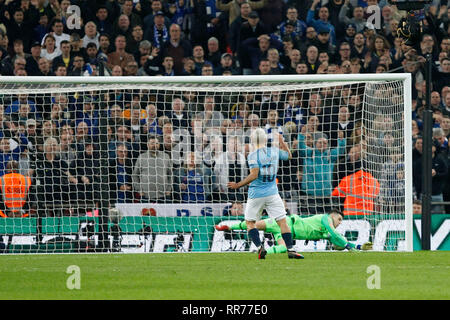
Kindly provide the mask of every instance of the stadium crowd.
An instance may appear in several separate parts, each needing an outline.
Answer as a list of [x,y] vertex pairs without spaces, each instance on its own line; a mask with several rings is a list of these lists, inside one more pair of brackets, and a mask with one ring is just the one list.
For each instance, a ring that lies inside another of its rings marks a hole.
[[[284,135],[296,156],[280,166],[279,187],[285,200],[300,195],[308,196],[305,213],[315,213],[317,208],[326,208],[333,190],[342,179],[364,167],[363,162],[380,164],[378,180],[389,182],[389,186],[380,185],[385,198],[402,198],[402,194],[386,194],[401,189],[403,162],[398,152],[390,152],[402,144],[392,134],[392,123],[397,121],[380,114],[362,133],[361,90],[349,87],[279,94],[237,94],[224,103],[214,95],[185,92],[171,100],[145,90],[55,94],[50,97],[37,94],[4,96],[0,108],[0,176],[6,173],[7,163],[16,159],[22,174],[39,180],[47,202],[98,199],[102,173],[98,154],[105,143],[108,156],[108,172],[111,202],[181,202],[228,201],[240,203],[245,199],[245,192],[227,190],[226,183],[246,177],[249,131],[252,127],[263,126],[268,133],[277,132]],[[421,189],[422,120],[426,89],[424,72],[425,54],[431,54],[433,61],[433,85],[431,97],[433,112],[433,202],[450,201],[449,151],[450,119],[450,8],[445,0],[435,0],[426,7],[423,34],[416,47],[407,46],[396,32],[400,20],[406,14],[384,0],[139,0],[99,1],[41,0],[0,0],[0,76],[145,76],[327,74],[402,72],[412,73],[412,108],[414,188],[415,197],[420,199]],[[198,152],[186,152],[181,159],[173,157],[174,133],[184,129],[196,146],[202,145],[201,161],[197,160]],[[384,159],[361,159],[366,144],[360,142],[369,138],[382,140]],[[381,20],[378,25],[371,23],[369,6],[378,6]],[[316,173],[320,167],[322,180],[318,183]],[[435,212],[444,212],[443,206]]]

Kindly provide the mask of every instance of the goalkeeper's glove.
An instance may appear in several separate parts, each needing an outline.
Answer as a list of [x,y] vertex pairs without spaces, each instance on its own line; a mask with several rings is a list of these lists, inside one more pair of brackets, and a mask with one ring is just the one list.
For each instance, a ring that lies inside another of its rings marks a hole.
[[360,245],[361,249],[359,250],[368,251],[366,250],[371,250],[373,249],[373,245],[372,242],[368,242],[364,243],[361,247]]

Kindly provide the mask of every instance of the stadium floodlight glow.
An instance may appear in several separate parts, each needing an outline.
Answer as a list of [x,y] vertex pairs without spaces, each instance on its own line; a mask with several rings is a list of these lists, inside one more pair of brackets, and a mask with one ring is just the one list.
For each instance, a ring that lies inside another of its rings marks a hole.
[[[331,193],[339,184],[342,178],[360,169],[370,172],[378,181],[380,186],[370,210],[362,204],[362,214],[346,216],[338,230],[356,244],[372,241],[376,251],[413,251],[412,201],[411,74],[386,74],[286,75],[260,76],[126,77],[0,77],[0,103],[6,112],[3,118],[13,129],[9,145],[22,147],[27,135],[26,115],[9,113],[12,103],[27,104],[41,116],[36,119],[44,124],[42,133],[28,145],[29,156],[37,156],[34,181],[37,214],[27,218],[0,218],[0,231],[6,252],[84,252],[94,250],[112,252],[170,252],[243,251],[252,250],[243,233],[228,234],[214,229],[215,224],[236,222],[241,208],[232,204],[240,197],[223,188],[225,179],[233,174],[246,173],[245,159],[248,151],[249,115],[258,115],[257,125],[265,129],[271,142],[271,132],[282,132],[294,155],[294,160],[281,162],[278,176],[280,192],[290,212],[305,215],[325,213],[332,207],[343,206],[345,199],[332,197]],[[94,146],[95,156],[89,160],[77,158],[71,165],[52,172],[57,185],[47,182],[45,141],[55,137],[62,159],[70,162],[71,147],[85,148],[86,142]],[[299,133],[307,139],[306,146],[316,148],[315,140],[327,139],[330,164],[326,166],[307,167],[312,157],[301,157],[299,150]],[[333,154],[338,142],[338,131],[346,129],[348,115],[356,126],[346,133],[346,153]],[[320,251],[331,249],[326,241],[296,242],[298,251]],[[161,158],[156,160],[142,156],[154,135],[158,136]],[[131,165],[127,170],[122,164],[116,168],[119,155],[117,147],[125,145]],[[172,109],[180,107],[189,114],[189,122],[175,116],[169,125]],[[158,118],[145,128],[140,127],[152,110],[156,111]],[[123,183],[131,186],[130,192],[118,192]],[[206,97],[211,97],[213,106],[206,106]],[[357,169],[355,160],[348,153],[358,158],[361,165]],[[143,179],[138,179],[143,170],[149,175]],[[73,139],[68,148],[66,141],[68,137]],[[71,184],[72,178],[79,179],[77,184]],[[189,176],[190,170],[199,176]],[[72,128],[64,127],[71,122]],[[90,182],[85,183],[84,174]]]

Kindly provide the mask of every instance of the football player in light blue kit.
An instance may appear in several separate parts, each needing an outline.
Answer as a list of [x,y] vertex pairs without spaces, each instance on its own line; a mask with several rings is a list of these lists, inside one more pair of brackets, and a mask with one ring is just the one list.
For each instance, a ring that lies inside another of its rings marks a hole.
[[278,135],[278,140],[280,148],[274,147],[267,147],[267,136],[265,132],[262,128],[257,128],[251,134],[251,144],[254,151],[248,155],[248,163],[250,170],[250,174],[243,180],[239,182],[229,182],[228,187],[232,189],[237,189],[249,184],[248,194],[248,198],[245,210],[245,220],[249,237],[258,249],[258,259],[264,259],[267,253],[260,239],[258,230],[256,227],[256,221],[260,220],[262,212],[265,208],[270,217],[276,221],[280,228],[282,237],[286,245],[289,258],[300,259],[305,258],[301,255],[293,250],[293,241],[291,231],[286,221],[286,211],[282,200],[279,194],[276,179],[279,160],[286,160],[291,159],[292,155],[287,145],[284,141],[282,135]]

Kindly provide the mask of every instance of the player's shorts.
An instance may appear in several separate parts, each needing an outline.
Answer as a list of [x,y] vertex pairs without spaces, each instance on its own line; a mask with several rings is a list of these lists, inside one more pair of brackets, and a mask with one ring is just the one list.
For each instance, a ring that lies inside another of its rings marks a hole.
[[265,208],[270,218],[272,218],[276,221],[280,220],[286,217],[286,211],[282,200],[279,194],[274,195],[265,197],[249,199],[247,201],[244,214],[245,214],[245,221],[257,221],[261,219],[261,214]]

